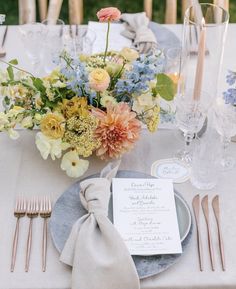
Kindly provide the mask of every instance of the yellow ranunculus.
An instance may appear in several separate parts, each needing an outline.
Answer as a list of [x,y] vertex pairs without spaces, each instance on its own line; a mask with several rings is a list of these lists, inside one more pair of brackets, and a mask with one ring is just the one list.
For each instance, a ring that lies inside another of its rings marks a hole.
[[100,68],[96,68],[90,72],[89,77],[89,81],[90,87],[96,91],[101,92],[105,91],[108,87],[110,83],[110,77],[108,73],[105,69]]
[[65,126],[64,121],[65,121],[62,115],[54,113],[47,113],[42,119],[40,125],[41,130],[44,135],[51,138],[56,139],[63,137],[65,130]]
[[138,52],[136,50],[126,47],[125,47],[120,51],[120,55],[124,57],[128,62],[131,62],[137,59],[139,56]]

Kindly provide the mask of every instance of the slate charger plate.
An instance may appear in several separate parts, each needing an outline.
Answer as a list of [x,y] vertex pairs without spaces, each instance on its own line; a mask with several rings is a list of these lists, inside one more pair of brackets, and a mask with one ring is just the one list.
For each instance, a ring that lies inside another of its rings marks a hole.
[[[189,244],[191,239],[193,227],[191,214],[188,206],[184,200],[175,189],[175,196],[178,219],[182,244],[183,253],[181,254],[169,254],[146,256],[132,256],[140,279],[146,278],[160,273],[177,263]],[[80,187],[80,180],[75,183],[71,186],[59,197],[54,206],[50,222],[50,231],[53,242],[58,252],[61,252],[68,237],[75,221],[80,217],[86,213],[86,211],[82,206],[79,195]],[[131,171],[124,171],[122,170],[117,173],[117,178],[155,178],[150,175],[139,172]],[[112,222],[112,197],[109,206],[109,218]],[[96,174],[88,177],[88,178],[97,177],[100,175]],[[185,220],[188,213],[190,220]]]

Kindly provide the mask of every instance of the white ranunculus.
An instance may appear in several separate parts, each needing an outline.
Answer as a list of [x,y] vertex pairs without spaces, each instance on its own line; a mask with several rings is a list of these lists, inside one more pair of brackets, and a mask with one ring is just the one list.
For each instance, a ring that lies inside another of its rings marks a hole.
[[62,150],[61,145],[62,147],[62,140],[60,139],[53,139],[49,138],[42,133],[43,132],[38,132],[36,135],[36,140],[35,142],[37,147],[41,154],[42,158],[46,160],[50,154],[52,160],[54,160],[61,157]]
[[62,159],[61,165],[61,169],[65,171],[69,177],[77,178],[83,175],[87,170],[89,165],[89,161],[87,160],[80,159],[76,151],[70,151],[66,153],[65,153]]
[[24,118],[23,119],[21,123],[21,126],[25,128],[30,128],[34,125],[33,124],[32,116],[28,116]]
[[19,133],[12,128],[11,128],[7,130],[7,132],[10,138],[14,140],[18,139],[19,137]]
[[135,60],[139,57],[139,53],[135,50],[127,47],[125,47],[120,51],[120,55],[122,55],[127,61],[131,62]]

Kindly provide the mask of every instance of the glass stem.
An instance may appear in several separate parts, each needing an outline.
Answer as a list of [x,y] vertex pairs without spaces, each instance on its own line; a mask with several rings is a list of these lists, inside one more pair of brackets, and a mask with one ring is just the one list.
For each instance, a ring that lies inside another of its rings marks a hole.
[[222,136],[223,153],[222,157],[223,159],[224,162],[226,158],[226,152],[231,140],[231,138],[224,136]]
[[184,134],[185,140],[185,152],[189,153],[191,144],[192,144],[192,142],[194,135],[193,133],[188,132]]

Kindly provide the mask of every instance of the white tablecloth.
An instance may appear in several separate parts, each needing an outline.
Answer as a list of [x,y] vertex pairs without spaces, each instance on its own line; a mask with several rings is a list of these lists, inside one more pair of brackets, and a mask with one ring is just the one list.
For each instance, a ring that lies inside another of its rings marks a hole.
[[[28,225],[28,218],[23,218],[21,223],[18,253],[15,272],[10,274],[11,247],[15,223],[13,215],[14,202],[15,196],[19,194],[37,195],[50,194],[55,201],[60,195],[74,180],[67,177],[60,169],[58,161],[44,161],[41,157],[34,144],[34,132],[22,131],[22,137],[16,141],[12,141],[4,134],[0,134],[0,289],[70,289],[71,269],[59,262],[59,255],[49,238],[48,248],[48,264],[46,273],[41,272],[41,244],[42,222],[40,218],[35,219],[33,231],[33,238],[32,255],[29,273],[24,272],[25,251]],[[196,193],[203,195],[207,193],[211,196],[217,193],[221,197],[223,232],[225,243],[226,265],[226,272],[222,272],[221,268],[216,226],[212,211],[210,211],[212,223],[213,237],[216,259],[216,271],[212,273],[210,265],[205,224],[202,217],[202,230],[204,234],[203,242],[204,248],[204,272],[199,271],[196,237],[195,232],[189,247],[177,264],[159,275],[142,281],[141,285],[142,289],[189,289],[236,288],[236,216],[235,212],[236,196],[235,189],[236,185],[235,170],[221,176],[217,187],[213,190],[208,192],[201,192],[191,186],[190,182],[174,186],[184,197],[189,204]],[[151,134],[144,130],[142,137],[132,152],[123,157],[121,169],[137,170],[150,174],[150,165],[157,159],[171,157],[177,149],[183,145],[181,141],[175,137],[174,131],[160,130],[156,134]],[[27,64],[23,56],[23,47],[19,40],[15,27],[10,27],[6,45],[8,54],[6,59],[19,58],[22,65]],[[228,68],[233,69],[236,47],[235,37],[236,31],[236,25],[230,25],[225,53],[223,73]],[[99,171],[104,165],[104,162],[94,159],[86,175]],[[236,157],[236,144],[232,143],[230,149],[232,154]],[[179,35],[181,26],[168,26]]]

